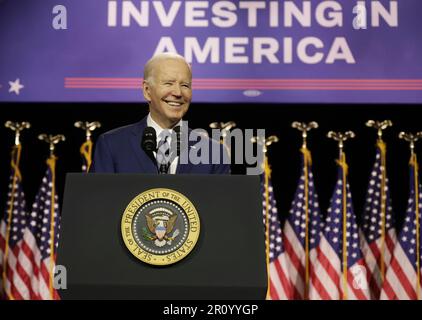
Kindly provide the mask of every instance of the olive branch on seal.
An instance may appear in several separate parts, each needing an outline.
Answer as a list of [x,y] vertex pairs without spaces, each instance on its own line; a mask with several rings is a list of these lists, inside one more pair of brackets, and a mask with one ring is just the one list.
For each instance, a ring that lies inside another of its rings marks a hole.
[[154,239],[154,238],[153,234],[148,231],[146,227],[143,227],[142,230],[142,237],[146,240],[150,240],[150,241]]

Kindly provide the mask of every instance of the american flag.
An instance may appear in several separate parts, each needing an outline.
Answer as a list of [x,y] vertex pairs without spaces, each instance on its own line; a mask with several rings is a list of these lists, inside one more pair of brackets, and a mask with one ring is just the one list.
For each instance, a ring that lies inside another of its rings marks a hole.
[[366,204],[364,210],[361,243],[362,252],[365,259],[370,277],[370,287],[373,299],[379,299],[383,281],[387,269],[390,263],[396,241],[396,232],[394,226],[394,221],[393,210],[391,204],[390,192],[388,186],[388,179],[386,175],[385,156],[386,147],[384,142],[380,140],[377,144],[376,157],[369,181],[369,184],[366,199]]
[[[315,270],[315,276],[310,292],[310,299],[336,300],[341,299],[347,300],[370,299],[370,294],[368,286],[367,270],[359,245],[359,234],[353,210],[351,194],[349,185],[347,181],[347,167],[345,155],[342,151],[338,169],[338,175],[336,185],[332,196],[319,246],[317,254],[317,260]],[[344,244],[343,237],[347,238]]]
[[31,299],[39,299],[44,300],[59,299],[58,292],[53,288],[54,280],[54,272],[56,257],[56,250],[58,243],[60,222],[58,198],[55,189],[55,160],[54,156],[47,160],[48,167],[45,176],[43,177],[41,186],[33,204],[31,212],[28,219],[28,224],[24,231],[22,247],[19,257],[19,261],[26,266],[26,271],[28,275],[28,285],[31,289]]
[[410,192],[408,201],[408,205],[403,227],[399,234],[397,243],[394,250],[392,259],[386,275],[381,294],[381,299],[398,300],[410,300],[421,299],[420,280],[420,263],[421,251],[420,228],[422,204],[422,200],[421,187],[418,175],[418,170],[416,154],[413,154],[410,163]]
[[293,299],[309,299],[309,288],[312,284],[311,279],[316,276],[313,272],[316,260],[316,251],[320,238],[320,234],[323,224],[320,213],[318,198],[315,188],[313,175],[311,169],[311,156],[308,149],[302,147],[302,171],[288,218],[283,229],[283,241],[286,252],[287,271],[293,292]]
[[1,264],[0,269],[2,276],[3,293],[7,299],[22,299],[26,296],[28,289],[25,283],[27,275],[23,267],[19,262],[18,257],[21,247],[23,234],[27,221],[27,214],[25,196],[22,188],[19,164],[21,149],[21,145],[13,146],[12,157],[12,166],[8,190],[8,196],[5,214],[0,222],[0,260]]
[[[282,232],[272,185],[270,171],[267,159],[265,159],[266,164],[264,176],[261,176],[261,188],[263,196],[263,213],[265,230],[267,231],[267,222],[268,224],[269,236],[269,292],[268,299],[277,300],[282,300],[289,299],[292,295],[291,287],[288,279],[286,261],[282,240]],[[267,211],[268,213],[268,222],[267,221]]]

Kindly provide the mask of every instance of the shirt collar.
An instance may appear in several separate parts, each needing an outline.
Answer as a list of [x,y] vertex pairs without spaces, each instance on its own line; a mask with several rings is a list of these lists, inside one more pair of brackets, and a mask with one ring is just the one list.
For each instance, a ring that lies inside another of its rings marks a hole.
[[[159,124],[154,121],[151,116],[151,113],[149,113],[147,119],[147,126],[154,128],[156,132],[157,142],[158,143],[160,139],[160,136],[163,130],[165,130],[169,131],[169,135],[170,133],[168,140],[169,144],[171,141],[171,135],[173,132],[173,130],[171,129],[166,129],[162,128]],[[174,126],[181,126],[182,124],[182,120],[181,120]]]

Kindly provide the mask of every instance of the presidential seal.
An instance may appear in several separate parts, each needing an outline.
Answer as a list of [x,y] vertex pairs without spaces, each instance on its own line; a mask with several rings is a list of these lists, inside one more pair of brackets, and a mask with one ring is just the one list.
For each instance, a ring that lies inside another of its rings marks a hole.
[[129,204],[123,214],[121,222],[121,231],[124,242],[129,251],[137,258],[146,263],[154,265],[167,265],[172,264],[186,257],[193,249],[198,239],[200,231],[200,222],[198,213],[193,204],[183,194],[170,189],[158,188],[145,191],[134,198]]

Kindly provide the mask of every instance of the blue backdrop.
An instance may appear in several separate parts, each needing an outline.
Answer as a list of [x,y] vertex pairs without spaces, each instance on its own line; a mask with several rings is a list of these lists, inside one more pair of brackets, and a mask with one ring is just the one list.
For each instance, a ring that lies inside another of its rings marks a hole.
[[422,10],[421,0],[340,1],[216,1],[64,0],[58,4],[57,0],[2,0],[0,4],[0,101],[78,101],[133,102],[143,100],[140,89],[143,65],[156,52],[175,50],[186,57],[192,64],[194,76],[194,102],[300,102],[379,103],[422,102],[422,19],[418,16]]

